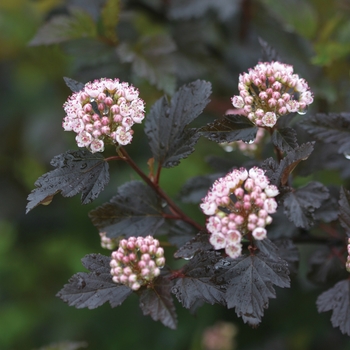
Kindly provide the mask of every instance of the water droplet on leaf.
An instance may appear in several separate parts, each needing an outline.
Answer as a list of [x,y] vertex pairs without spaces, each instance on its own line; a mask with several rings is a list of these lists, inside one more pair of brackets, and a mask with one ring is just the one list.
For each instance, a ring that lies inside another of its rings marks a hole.
[[255,140],[251,140],[247,141],[244,141],[244,143],[249,144],[253,144]]
[[301,109],[300,109],[296,112],[301,115],[305,115],[307,112],[308,111],[308,107],[306,106],[305,108]]
[[343,153],[343,154],[345,158],[350,160],[350,150]]
[[185,260],[191,260],[193,258],[193,254],[192,256],[184,257],[182,258]]
[[234,149],[234,147],[230,145],[225,145],[227,146],[223,146],[224,151],[228,152],[232,152]]

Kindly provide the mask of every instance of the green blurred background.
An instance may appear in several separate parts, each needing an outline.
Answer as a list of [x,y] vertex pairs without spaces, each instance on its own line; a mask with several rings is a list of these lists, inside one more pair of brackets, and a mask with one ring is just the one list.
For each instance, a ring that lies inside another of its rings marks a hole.
[[[204,305],[195,316],[178,306],[180,324],[175,332],[142,315],[136,297],[131,297],[120,307],[112,309],[107,304],[95,310],[76,310],[54,296],[74,273],[83,270],[79,259],[90,253],[110,254],[100,247],[99,236],[87,215],[90,210],[110,199],[120,184],[136,176],[122,164],[113,164],[110,183],[100,197],[90,205],[82,206],[78,197],[67,199],[57,195],[49,206],[40,206],[25,216],[26,198],[38,177],[51,169],[49,163],[52,157],[69,149],[75,149],[73,134],[63,132],[61,121],[64,115],[62,105],[70,93],[62,78],[66,76],[83,82],[102,77],[118,77],[137,86],[148,107],[165,92],[170,94],[182,84],[199,78],[211,81],[213,85],[212,101],[201,120],[201,124],[220,116],[230,107],[230,97],[237,93],[238,74],[255,65],[261,55],[258,36],[277,49],[286,62],[294,65],[296,73],[307,79],[316,98],[311,111],[349,111],[350,1],[307,0],[219,0],[164,1],[160,0],[111,1],[97,0],[0,0],[0,194],[0,349],[39,349],[52,343],[73,342],[60,349],[79,348],[74,342],[86,342],[88,349],[204,349],[201,342],[206,330],[220,321],[227,322],[235,328],[235,344],[229,349],[350,349],[350,340],[331,326],[329,313],[318,315],[315,304],[316,297],[323,289],[306,282],[307,264],[305,257],[312,251],[312,247],[301,247],[300,273],[292,279],[292,289],[277,290],[277,300],[272,300],[258,329],[252,329],[237,318],[234,311],[218,306]],[[201,139],[196,152],[176,168],[164,171],[162,183],[169,194],[174,196],[188,177],[209,172],[210,168],[202,159],[212,153],[223,155],[223,151],[215,144]],[[127,150],[147,172],[146,162],[150,155],[141,127],[136,129],[134,143]],[[69,20],[63,27],[38,29],[60,15]],[[195,218],[202,221],[197,206],[187,205],[186,209]]]

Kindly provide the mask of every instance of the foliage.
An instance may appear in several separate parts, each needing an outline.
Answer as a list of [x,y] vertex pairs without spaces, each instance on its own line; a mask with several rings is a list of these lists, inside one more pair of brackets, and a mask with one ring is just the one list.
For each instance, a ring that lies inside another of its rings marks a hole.
[[[38,2],[4,0],[0,5],[1,43],[0,61],[3,115],[1,122],[2,167],[0,189],[5,199],[1,204],[0,274],[3,282],[0,294],[2,301],[0,347],[6,349],[47,346],[42,348],[73,348],[89,346],[104,349],[136,347],[135,328],[146,348],[160,349],[159,339],[168,338],[169,349],[199,348],[204,327],[222,317],[238,326],[238,348],[271,347],[282,332],[287,335],[281,342],[286,346],[320,349],[335,346],[340,349],[346,346],[348,329],[345,294],[349,277],[345,269],[347,239],[349,235],[348,99],[349,8],[346,2],[261,0],[254,2],[211,1],[113,0],[49,0]],[[243,242],[243,256],[233,262],[220,251],[213,251],[198,205],[214,181],[233,168],[260,166],[279,189],[279,208],[267,230],[269,240]],[[104,77],[117,77],[138,87],[146,103],[146,134],[136,127],[133,143],[116,154],[108,147],[103,155],[76,150],[71,135],[62,136],[59,125],[63,114],[60,108],[68,93],[61,76],[73,91],[82,90],[85,82]],[[237,75],[255,65],[259,60],[292,63],[294,70],[308,81],[315,100],[306,116],[291,114],[282,118],[252,153],[240,152],[240,144],[249,149],[258,145],[253,141],[258,128],[243,115],[232,113],[229,97],[237,93]],[[77,273],[81,256],[109,255],[95,244],[98,238],[92,225],[118,243],[123,236],[155,234],[164,245],[168,265],[149,288],[129,294],[121,305],[111,311],[108,304],[93,310],[87,308],[105,300],[108,281],[108,260],[106,256],[104,278],[90,266],[90,271]],[[90,291],[93,297],[86,300],[86,310],[62,307],[62,301],[53,297],[72,273],[72,280],[59,293]],[[27,206],[30,215],[22,216],[25,198],[32,189]],[[86,206],[78,207],[78,198],[59,198],[79,195]],[[241,319],[253,325],[262,324],[253,332]],[[198,315],[195,322],[181,306]],[[328,329],[330,316],[333,325],[342,331]],[[137,312],[147,315],[158,322],[137,316]],[[234,267],[236,261],[243,269],[240,275]],[[262,290],[261,299],[254,289],[255,285]],[[130,176],[128,165],[138,174]],[[88,209],[92,224],[85,218]],[[229,143],[221,148],[217,141]],[[189,90],[194,92],[193,99],[188,97]],[[244,282],[238,286],[230,280]],[[51,158],[54,168],[47,167]],[[78,168],[86,162],[86,170]],[[307,288],[310,282],[317,288]],[[49,208],[39,206],[51,203]]]

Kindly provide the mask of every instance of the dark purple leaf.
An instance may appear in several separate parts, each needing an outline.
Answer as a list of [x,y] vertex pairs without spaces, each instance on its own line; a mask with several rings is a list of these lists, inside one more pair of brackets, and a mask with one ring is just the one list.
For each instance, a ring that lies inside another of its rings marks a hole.
[[330,194],[329,198],[325,201],[322,202],[321,206],[317,209],[315,211],[314,216],[315,220],[319,220],[328,223],[337,220],[339,213],[338,203],[337,199],[339,194],[339,189],[332,186],[331,185],[328,189]]
[[143,289],[140,295],[140,306],[142,310],[144,315],[150,315],[152,319],[156,321],[160,321],[166,326],[172,329],[176,329],[177,323],[177,317],[175,307],[173,303],[173,299],[170,291],[171,291],[172,284],[170,280],[164,277],[159,276],[154,282],[153,285],[147,288]]
[[192,259],[195,254],[200,251],[206,251],[213,250],[213,246],[210,244],[209,239],[209,234],[205,231],[201,231],[194,237],[174,253],[174,258]]
[[350,153],[350,113],[332,113],[328,114],[318,113],[318,114],[310,116],[300,125],[319,141],[325,143],[335,143],[338,147],[338,153]]
[[224,173],[217,173],[215,174],[210,174],[201,176],[197,176],[190,179],[185,183],[181,189],[180,194],[181,200],[186,203],[193,203],[198,204],[207,194],[209,189],[215,180],[225,175]]
[[273,285],[283,288],[290,286],[289,272],[287,263],[281,259],[270,258],[261,252],[259,252],[255,255],[245,256],[241,256],[235,259],[226,258],[220,261],[216,266],[220,273],[217,279],[227,281],[228,285],[226,292],[225,298],[228,308],[235,308],[236,314],[243,319],[244,322],[254,326],[259,324],[264,313],[264,309],[268,309],[269,298],[275,298],[276,294]]
[[66,84],[71,90],[73,92],[78,92],[84,88],[85,86],[85,84],[74,80],[70,78],[66,77],[63,78]]
[[224,284],[219,285],[212,282],[212,279],[215,273],[214,265],[219,261],[221,255],[217,252],[211,251],[204,252],[200,251],[190,260],[188,264],[184,266],[179,277],[175,281],[172,291],[185,308],[191,309],[198,300],[200,300],[211,304],[218,303],[225,304],[224,299]]
[[309,229],[313,225],[314,219],[314,211],[321,206],[322,202],[328,198],[329,194],[328,190],[325,186],[318,182],[310,182],[305,186],[296,190],[295,192],[290,192],[284,195],[282,199],[284,207],[284,211],[290,221],[294,223],[298,227]]
[[274,241],[274,243],[278,248],[279,254],[282,259],[288,263],[288,268],[291,274],[297,274],[298,270],[299,262],[300,258],[299,257],[299,252],[298,247],[294,244],[292,240],[288,239],[279,239]]
[[145,123],[145,133],[147,134],[154,159],[164,167],[170,167],[178,165],[181,159],[188,157],[194,150],[194,146],[198,140],[199,136],[195,129],[186,129],[186,126],[201,114],[203,110],[208,103],[211,92],[211,83],[198,80],[187,85],[182,86],[174,95],[171,100],[170,104],[165,96],[157,101],[152,107]]
[[297,227],[294,224],[288,220],[285,214],[282,206],[280,206],[275,214],[272,215],[273,220],[271,224],[267,227],[268,237],[272,240],[274,241],[278,239],[288,238],[292,238],[298,235],[299,231]]
[[261,38],[259,36],[258,40],[259,40],[260,47],[261,45],[262,56],[260,60],[262,62],[267,62],[278,61],[282,62],[280,55],[278,54],[276,50],[265,41]]
[[340,252],[338,248],[334,246],[331,250],[330,247],[320,247],[314,252],[310,258],[309,263],[309,268],[308,277],[312,282],[320,284],[329,283],[333,283],[333,284],[341,279],[346,277],[347,273],[344,267],[344,264],[339,257]]
[[230,142],[242,140],[242,141],[247,142],[251,141],[255,139],[258,128],[245,116],[241,115],[226,115],[221,118],[201,128],[200,130],[200,134],[212,141],[219,143]]
[[89,203],[97,197],[109,181],[109,165],[100,154],[93,154],[86,150],[70,151],[54,157],[51,161],[51,165],[57,168],[41,176],[35,183],[36,188],[28,195],[27,213],[40,204],[47,204],[51,202],[53,196],[58,193],[65,197],[71,197],[82,192],[81,199],[83,204]]
[[90,212],[89,216],[93,224],[98,228],[100,232],[106,232],[107,237],[113,238],[121,236],[129,237],[132,236],[141,236],[154,235],[158,229],[164,222],[163,213],[161,203],[156,193],[146,185],[139,181],[131,181],[119,187],[116,195],[108,202]]
[[121,304],[132,292],[130,288],[124,285],[113,283],[109,263],[111,258],[97,254],[91,254],[84,257],[83,264],[91,269],[90,273],[81,272],[76,274],[71,277],[68,284],[66,284],[56,296],[67,302],[69,306],[74,306],[77,308],[86,308],[93,309],[100,306],[106,302],[110,303],[111,307],[115,307]]
[[342,333],[350,336],[350,280],[346,279],[337,283],[334,287],[321,294],[318,298],[316,303],[317,307],[319,313],[328,311],[332,311],[331,320],[333,327],[339,327]]
[[272,242],[270,239],[265,239],[260,241],[257,240],[255,243],[256,247],[266,256],[271,260],[280,261],[281,259],[288,263],[288,268],[290,272],[296,273],[298,265],[299,259],[299,253],[297,247],[293,244],[292,240],[286,239],[280,239]]
[[293,150],[287,153],[285,157],[281,161],[279,164],[271,158],[267,159],[263,164],[263,169],[267,170],[266,175],[270,179],[270,183],[275,185],[279,187],[280,183],[283,186],[287,184],[289,176],[300,161],[305,160],[309,157],[313,150],[313,142],[308,142]]
[[195,236],[195,235],[198,231],[191,225],[181,220],[171,220],[172,225],[171,223],[170,230],[165,234],[167,234],[169,243],[176,246],[176,247],[180,247],[182,246]]
[[289,127],[281,129],[277,129],[273,132],[271,140],[274,145],[283,152],[289,152],[299,147],[297,142],[296,131],[293,129]]
[[346,233],[349,238],[350,236],[350,191],[342,187],[340,191],[339,208],[339,220],[341,225],[345,230]]

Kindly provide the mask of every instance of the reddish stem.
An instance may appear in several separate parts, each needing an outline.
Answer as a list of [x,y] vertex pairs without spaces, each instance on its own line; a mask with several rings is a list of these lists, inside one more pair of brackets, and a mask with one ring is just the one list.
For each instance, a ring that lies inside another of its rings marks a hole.
[[[174,215],[172,218],[175,219],[179,219],[186,222],[194,227],[201,232],[204,228],[185,214],[181,210],[173,201],[159,186],[158,182],[153,182],[137,165],[130,157],[126,151],[122,146],[119,150],[119,152],[123,157],[122,159],[128,163],[135,171],[146,183],[149,186],[161,197],[167,202],[170,208]],[[156,181],[160,172],[159,168],[158,168]],[[165,218],[167,214],[163,214]]]

